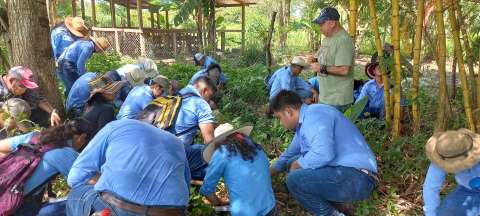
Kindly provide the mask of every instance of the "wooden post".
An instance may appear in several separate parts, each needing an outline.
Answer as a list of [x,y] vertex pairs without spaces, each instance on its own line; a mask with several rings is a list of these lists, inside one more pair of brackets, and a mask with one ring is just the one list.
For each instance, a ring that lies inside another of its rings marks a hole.
[[165,11],[166,15],[165,19],[166,21],[166,29],[168,30],[170,28],[169,23],[169,11],[167,10]]
[[72,14],[75,18],[76,14],[77,16],[76,11],[76,0],[72,0]]
[[153,12],[150,11],[150,20],[151,28],[153,29],[154,28],[154,24],[155,22]]
[[84,0],[80,0],[81,4],[81,9],[82,19],[86,20],[85,19],[85,6],[84,2],[85,4]]
[[242,29],[241,36],[241,47],[242,53],[244,52],[245,48],[245,11],[246,13],[245,9],[245,5],[242,5],[241,16],[242,16],[241,25],[241,31]]
[[94,26],[96,26],[96,6],[95,2],[96,4],[95,0],[91,0],[92,14],[92,26],[96,27]]
[[110,0],[110,6],[111,14],[112,24],[112,28],[115,28],[116,26],[116,20],[115,16],[116,18],[115,11],[115,0]]
[[[221,37],[221,52],[225,52],[226,38],[226,33],[223,29],[220,33]],[[242,47],[242,52],[243,50],[243,45]]]
[[143,29],[143,19],[142,15],[143,17],[142,10],[142,0],[137,0],[137,10],[138,18],[139,28],[142,29]]
[[156,14],[157,16],[157,26],[159,30],[161,27],[160,14],[159,10]]
[[145,39],[143,35],[143,33],[138,33],[140,38],[140,46],[141,56],[145,56],[146,52]]
[[175,30],[173,33],[173,38],[172,36],[173,42],[173,46],[174,54],[177,55],[177,35]]
[[131,10],[130,5],[130,0],[128,0],[126,1],[126,5],[127,21],[127,26],[129,27],[133,26],[131,24],[131,17],[130,8]]
[[117,53],[121,55],[121,51],[119,37],[119,33],[116,29],[115,32],[115,48],[117,52]]

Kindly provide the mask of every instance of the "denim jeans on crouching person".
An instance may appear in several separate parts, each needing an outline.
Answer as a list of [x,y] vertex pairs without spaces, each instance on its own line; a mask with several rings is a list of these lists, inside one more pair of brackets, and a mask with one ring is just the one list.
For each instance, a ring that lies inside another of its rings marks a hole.
[[360,171],[354,168],[337,166],[339,167],[324,167],[316,169],[298,169],[290,172],[287,177],[287,186],[289,191],[293,196],[303,207],[316,216],[328,216],[332,215],[335,209],[331,203],[345,203],[357,201],[365,199],[369,197],[375,187],[374,180]]
[[457,186],[454,190],[445,197],[437,211],[438,216],[476,216],[480,215],[480,191],[473,191],[469,189],[462,186]]
[[201,144],[192,144],[194,145],[187,146],[186,149],[186,154],[189,165],[192,180],[203,180],[206,174],[205,169],[206,169],[208,165],[204,160],[202,156],[203,149],[205,148],[205,145]]
[[74,83],[74,82],[82,75],[78,74],[78,70],[76,64],[72,62],[65,60],[60,60],[58,63],[58,67],[56,72],[58,77],[59,77],[63,84],[65,88],[64,93],[65,97],[68,97],[69,92],[72,87]]
[[[67,202],[66,209],[67,215],[76,216],[89,216],[95,212],[101,211],[107,208],[111,210],[110,215],[115,216],[135,216],[148,215],[146,214],[138,214],[118,208],[106,202],[100,197],[100,193],[94,190],[94,185],[83,185],[72,189],[69,194]],[[154,206],[160,208],[182,208],[184,207],[164,206]],[[115,198],[122,199],[117,197]]]

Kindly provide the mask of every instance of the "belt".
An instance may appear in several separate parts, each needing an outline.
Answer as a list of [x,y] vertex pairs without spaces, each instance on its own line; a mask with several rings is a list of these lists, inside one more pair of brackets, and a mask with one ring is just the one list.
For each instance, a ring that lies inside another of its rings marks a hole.
[[132,203],[119,199],[112,194],[107,192],[102,192],[101,195],[101,199],[109,204],[114,206],[120,209],[131,212],[137,214],[142,214],[146,216],[183,216],[185,210],[182,208],[160,208],[144,206]]
[[356,169],[358,170],[372,179],[375,185],[375,187],[378,186],[379,180],[379,179],[376,173],[373,172],[369,170],[365,169],[361,168],[363,169]]

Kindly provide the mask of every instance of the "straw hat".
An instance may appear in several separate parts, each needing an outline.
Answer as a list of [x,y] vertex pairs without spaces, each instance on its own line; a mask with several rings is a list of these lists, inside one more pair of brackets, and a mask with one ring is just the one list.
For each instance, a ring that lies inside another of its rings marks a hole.
[[134,86],[143,85],[144,83],[145,77],[146,79],[145,72],[142,70],[141,70],[139,66],[130,64],[126,64],[128,65],[124,65],[122,68],[125,72],[125,77],[130,84]]
[[156,63],[151,59],[143,57],[139,57],[137,61],[137,65],[141,68],[140,69],[144,71],[146,79],[147,78],[152,78],[158,75],[160,75],[159,74]]
[[126,81],[113,81],[115,82],[108,83],[100,87],[94,88],[96,89],[91,89],[89,97],[86,101],[90,101],[95,94],[100,93],[110,94],[114,95],[118,93],[122,87],[125,82]]
[[214,136],[215,138],[207,145],[203,151],[202,155],[204,160],[208,163],[218,146],[218,143],[224,140],[230,135],[237,132],[241,133],[245,135],[249,136],[253,129],[253,125],[246,125],[242,127],[235,129],[231,124],[227,123],[219,125],[214,132]]
[[89,35],[89,30],[87,26],[85,24],[83,19],[79,17],[66,17],[64,22],[66,27],[72,34],[80,38],[83,38]]
[[292,65],[295,65],[300,66],[304,68],[308,68],[310,65],[307,63],[306,62],[302,57],[297,56],[293,58],[291,62]]
[[91,91],[94,89],[101,88],[115,81],[107,75],[109,74],[105,74],[103,75],[98,75],[93,79],[88,82],[89,87]]
[[102,52],[109,48],[110,46],[110,44],[107,38],[103,37],[91,37],[90,39],[94,42],[95,46],[99,48]]
[[480,135],[474,133],[466,129],[462,129],[455,131],[449,131],[435,134],[427,141],[426,150],[427,157],[435,164],[448,173],[456,173],[470,168],[480,161]]

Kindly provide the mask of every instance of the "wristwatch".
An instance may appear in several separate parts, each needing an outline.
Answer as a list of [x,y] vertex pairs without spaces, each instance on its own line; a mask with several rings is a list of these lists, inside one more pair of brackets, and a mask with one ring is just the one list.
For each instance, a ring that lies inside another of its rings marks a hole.
[[320,70],[320,74],[324,75],[328,75],[327,66],[326,65],[322,65]]

